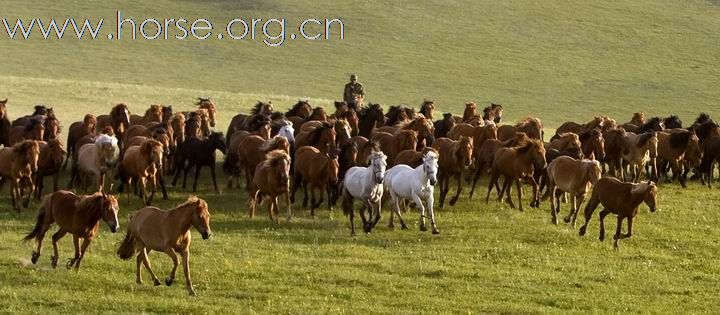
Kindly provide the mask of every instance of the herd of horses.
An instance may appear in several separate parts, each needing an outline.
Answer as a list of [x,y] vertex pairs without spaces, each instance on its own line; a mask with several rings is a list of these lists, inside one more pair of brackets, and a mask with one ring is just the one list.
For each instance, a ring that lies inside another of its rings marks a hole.
[[[44,177],[52,176],[54,192],[43,198],[35,227],[25,240],[36,239],[38,246],[32,257],[33,264],[39,259],[43,236],[54,222],[61,228],[53,237],[53,268],[58,264],[57,241],[68,232],[74,236],[75,256],[66,266],[78,268],[88,245],[97,233],[100,220],[106,221],[114,233],[118,228],[118,202],[112,192],[134,194],[147,206],[132,214],[126,236],[117,254],[125,260],[137,255],[137,282],[142,283],[142,266],[149,270],[156,285],[161,284],[151,269],[147,254],[152,250],[166,252],[175,264],[166,285],[173,282],[180,254],[183,260],[188,291],[194,294],[189,274],[190,227],[195,227],[205,239],[210,236],[208,203],[194,196],[174,209],[163,210],[150,206],[158,188],[167,200],[166,176],[174,187],[182,172],[182,188],[186,188],[187,174],[194,170],[193,193],[203,166],[209,168],[214,190],[219,192],[215,171],[216,151],[224,153],[223,168],[230,191],[244,186],[249,198],[249,216],[254,216],[257,207],[266,202],[270,219],[278,223],[279,197],[283,197],[289,222],[298,188],[303,187],[302,208],[309,208],[312,215],[326,202],[330,209],[341,199],[342,211],[349,217],[351,233],[355,234],[354,200],[359,201],[363,232],[369,233],[379,222],[384,204],[391,201],[390,228],[396,215],[403,229],[409,228],[402,217],[407,207],[418,209],[420,230],[425,231],[428,218],[433,235],[440,233],[436,223],[434,186],[439,183],[439,207],[443,209],[452,181],[457,187],[447,204],[453,207],[462,195],[464,183],[471,184],[468,198],[472,199],[478,181],[484,174],[489,178],[485,203],[495,189],[498,200],[523,211],[523,184],[532,186],[529,207],[539,207],[541,201],[550,198],[552,222],[557,225],[562,196],[570,198],[570,211],[563,221],[574,224],[581,205],[590,192],[585,209],[585,223],[579,231],[583,235],[595,209],[602,204],[600,240],[604,240],[604,217],[611,212],[619,217],[614,241],[632,236],[632,223],[642,202],[655,212],[658,181],[677,181],[685,188],[689,176],[711,186],[714,162],[720,159],[720,126],[703,112],[692,125],[684,127],[678,116],[645,118],[644,113],[635,113],[626,124],[603,115],[584,123],[566,122],[545,143],[544,127],[540,119],[531,116],[514,124],[502,124],[504,106],[492,103],[481,111],[475,103],[466,104],[462,117],[447,113],[435,119],[435,102],[426,99],[418,110],[406,105],[390,106],[386,113],[379,104],[348,104],[336,101],[332,114],[301,99],[286,112],[277,111],[271,102],[258,102],[249,113],[234,115],[226,133],[215,132],[217,109],[212,99],[198,98],[194,111],[174,112],[171,106],[152,105],[141,115],[132,115],[127,104],[115,104],[106,115],[88,114],[69,126],[66,150],[58,138],[61,128],[52,108],[37,105],[33,113],[11,121],[7,115],[7,99],[0,102],[0,183],[10,180],[13,208],[27,207],[32,196],[41,199]],[[58,190],[58,176],[67,167],[71,172],[67,190]],[[89,195],[76,195],[71,189],[80,186]],[[627,234],[622,234],[622,221],[627,219]],[[514,186],[517,193],[517,204],[511,194]]]

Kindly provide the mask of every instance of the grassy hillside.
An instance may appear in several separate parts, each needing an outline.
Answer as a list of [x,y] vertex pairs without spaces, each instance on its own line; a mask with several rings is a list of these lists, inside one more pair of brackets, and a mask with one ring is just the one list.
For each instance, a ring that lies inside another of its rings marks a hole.
[[[112,41],[42,40],[16,41],[0,38],[4,62],[0,63],[0,98],[9,97],[9,116],[27,115],[35,103],[53,104],[65,126],[89,112],[106,113],[115,102],[128,102],[135,113],[152,103],[173,104],[176,109],[189,109],[196,96],[212,96],[220,108],[218,129],[224,131],[232,115],[261,99],[270,99],[282,110],[301,97],[325,106],[338,97],[348,74],[357,72],[368,91],[370,100],[388,105],[403,102],[417,105],[423,98],[433,98],[443,110],[459,112],[465,100],[505,103],[507,122],[529,115],[540,116],[550,129],[567,120],[585,121],[595,114],[607,114],[623,122],[636,110],[652,115],[679,114],[687,122],[702,110],[718,116],[720,9],[715,1],[618,1],[607,3],[584,1],[421,1],[396,4],[378,1],[204,1],[105,1],[88,4],[5,0],[1,17],[114,18],[115,9],[137,18],[206,18],[222,22],[233,17],[343,18],[348,36],[344,42],[292,42],[275,49],[256,42],[204,41]],[[386,216],[372,234],[350,238],[346,220],[339,211],[322,210],[315,220],[296,205],[296,220],[276,226],[266,220],[264,207],[256,219],[247,219],[246,192],[224,189],[220,196],[211,192],[206,173],[198,194],[211,205],[214,238],[203,242],[194,231],[191,268],[199,298],[186,297],[180,271],[174,287],[152,287],[146,271],[144,286],[134,284],[134,262],[119,261],[113,253],[123,233],[110,234],[106,226],[90,248],[80,272],[49,268],[49,236],[38,265],[28,263],[32,247],[19,241],[32,227],[37,204],[19,214],[10,209],[7,187],[0,194],[0,313],[130,313],[153,312],[194,313],[230,313],[491,312],[617,312],[689,313],[714,312],[718,303],[719,218],[720,194],[693,182],[685,191],[675,183],[660,186],[658,213],[649,214],[643,205],[632,238],[622,241],[618,252],[611,247],[616,218],[606,217],[608,240],[597,242],[597,213],[584,238],[572,227],[550,225],[549,204],[521,213],[493,201],[468,200],[465,194],[456,207],[437,211],[440,236],[420,233],[414,223],[409,231],[388,230]],[[152,253],[153,268],[161,279],[170,271],[170,260],[162,254]],[[140,207],[138,200],[121,196],[121,225],[124,231],[126,214]],[[185,200],[189,191],[172,189],[171,200],[158,202],[158,206],[169,207]],[[71,238],[60,241],[61,266],[71,254]],[[408,211],[406,221],[416,223],[417,213]],[[479,194],[484,195],[486,183],[481,180]]]

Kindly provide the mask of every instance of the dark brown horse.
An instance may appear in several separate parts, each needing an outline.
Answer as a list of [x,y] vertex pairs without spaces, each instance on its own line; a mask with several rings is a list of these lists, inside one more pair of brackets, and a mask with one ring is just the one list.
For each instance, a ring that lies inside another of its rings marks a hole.
[[[578,232],[581,236],[585,235],[588,224],[595,209],[602,204],[603,209],[600,213],[600,231],[599,238],[602,242],[605,237],[604,219],[608,214],[612,213],[618,216],[616,232],[614,236],[614,247],[618,249],[618,240],[631,237],[634,217],[639,213],[639,205],[644,201],[649,207],[651,212],[655,212],[657,205],[657,186],[652,182],[645,182],[636,184],[630,183],[625,183],[613,177],[606,176],[600,179],[595,185],[592,195],[585,208],[585,222]],[[628,232],[622,235],[622,223],[623,219],[627,219],[628,225]]]
[[63,163],[68,155],[61,143],[57,138],[48,142],[42,141],[38,141],[39,149],[39,155],[37,165],[37,169],[34,174],[34,180],[36,187],[36,197],[39,201],[43,193],[44,185],[44,177],[49,176],[53,176],[53,191],[58,191],[58,181]]
[[358,151],[356,161],[356,166],[368,166],[370,154],[375,151],[380,151],[379,143],[375,141],[370,141],[366,138],[361,136],[356,136],[350,139],[357,145]]
[[[56,268],[59,258],[58,241],[68,233],[72,234],[75,251],[74,258],[70,259],[66,265],[68,269],[74,267],[78,269],[87,249],[92,241],[99,233],[100,220],[106,221],[112,233],[116,232],[119,227],[118,213],[119,209],[117,198],[103,193],[96,193],[92,195],[78,196],[72,192],[61,190],[45,196],[37,215],[35,227],[24,239],[24,241],[36,240],[37,248],[32,254],[31,260],[34,265],[38,260],[41,254],[42,244],[45,235],[53,223],[57,223],[59,229],[52,237],[54,253],[51,259],[51,267]],[[80,242],[82,238],[82,246]]]
[[465,123],[478,116],[477,113],[477,104],[474,102],[469,102],[465,104],[465,107],[462,118],[460,122]]
[[327,148],[329,144],[335,144],[337,135],[333,125],[329,123],[325,122],[319,126],[308,131],[300,132],[295,138],[295,146],[298,148],[304,146],[312,146],[324,152]]
[[42,141],[44,137],[45,129],[44,119],[40,118],[33,118],[25,125],[16,126],[11,128],[8,138],[8,142],[10,146],[21,142],[25,140],[31,140]]
[[602,135],[605,142],[605,157],[601,160],[606,166],[607,164],[609,174],[613,176],[620,176],[622,168],[622,156],[625,146],[626,131],[622,128],[615,128],[617,129],[606,130]]
[[490,121],[495,123],[496,124],[500,123],[503,113],[504,110],[502,105],[501,104],[491,103],[491,105],[483,109],[483,120],[486,121]]
[[[115,135],[117,139],[121,140],[124,139],[124,133],[130,125],[130,112],[127,105],[123,103],[121,103],[114,106],[111,110],[109,115],[101,115],[97,116],[97,122],[96,129],[98,132],[102,130],[107,126],[111,126]],[[122,141],[120,141],[119,146],[122,150]]]
[[[691,131],[683,129],[675,129],[678,131],[667,130],[671,132],[657,132],[658,144],[657,152],[660,166],[667,163],[673,173],[673,179],[678,178],[682,187],[686,188],[686,177],[691,168],[697,167],[700,165],[702,157],[702,151],[700,148],[698,137]],[[666,174],[664,167],[662,167],[660,174]]]
[[[97,119],[95,115],[91,114],[86,114],[83,121],[74,122],[70,126],[68,131],[67,146],[68,154],[71,156],[75,156],[75,145],[77,141],[84,137],[88,135],[94,135],[96,132]],[[68,165],[66,160],[65,167]]]
[[432,121],[434,118],[435,105],[434,101],[425,99],[423,102],[420,106],[420,108],[419,113],[423,115],[426,118]]
[[526,133],[528,137],[532,139],[543,140],[544,136],[543,126],[541,121],[537,118],[530,117],[523,120],[516,124],[515,126],[505,125],[498,127],[498,139],[502,141],[508,140],[514,137],[516,132],[522,132]]
[[0,101],[0,144],[6,147],[9,146],[8,138],[11,126],[11,123],[7,115],[7,106],[8,98]]
[[387,163],[389,167],[395,165],[395,158],[401,151],[410,149],[414,150],[417,146],[418,138],[417,132],[413,130],[402,130],[396,136],[385,132],[376,132],[371,139],[378,142],[382,150],[387,156]]
[[382,126],[384,123],[384,116],[383,111],[380,105],[372,103],[360,109],[358,113],[359,123],[359,134],[357,135],[367,138],[369,138],[376,126]]
[[11,147],[0,148],[0,177],[11,181],[11,193],[12,205],[14,209],[19,210],[18,204],[26,190],[30,191],[22,205],[27,208],[34,190],[33,175],[37,168],[39,153],[39,146],[37,141],[31,140],[26,140]]
[[448,137],[449,133],[453,128],[456,124],[455,120],[453,117],[452,113],[443,113],[443,119],[434,121],[434,134],[435,138]]
[[[329,149],[324,153],[314,147],[308,146],[298,147],[295,153],[295,163],[293,179],[290,197],[291,202],[294,203],[296,190],[302,185],[304,192],[303,207],[307,207],[308,195],[309,191],[311,198],[310,212],[312,216],[315,217],[315,211],[324,201],[324,191],[328,192],[329,208],[332,206],[332,195],[338,182],[339,165],[337,151],[333,149]],[[316,203],[315,192],[315,188],[320,188],[320,194],[319,199]]]
[[521,181],[526,180],[533,186],[533,199],[530,204],[533,208],[539,206],[539,199],[538,186],[533,176],[533,172],[543,170],[547,165],[545,157],[545,150],[542,141],[531,139],[526,143],[519,147],[500,148],[495,154],[491,170],[491,178],[488,187],[488,192],[486,198],[486,203],[488,202],[493,186],[497,187],[497,182],[501,174],[505,177],[505,182],[499,194],[501,201],[504,192],[507,192],[509,204],[513,208],[515,208],[511,195],[511,191],[512,183],[515,182],[518,190],[519,210],[523,211],[522,200],[522,195]]
[[582,152],[585,158],[592,160],[597,160],[602,161],[605,157],[605,143],[601,129],[590,129],[579,134],[579,139],[581,144]]
[[432,145],[439,153],[439,157],[438,164],[439,168],[438,175],[438,181],[440,185],[440,196],[439,205],[442,209],[447,194],[449,190],[450,181],[454,175],[457,179],[457,191],[450,201],[450,206],[454,206],[458,199],[462,191],[463,175],[464,170],[472,165],[473,159],[473,138],[461,136],[458,140],[452,140],[448,138],[440,138]]
[[385,120],[385,126],[394,126],[400,123],[408,122],[410,120],[415,116],[415,109],[411,107],[404,105],[398,105],[394,106],[390,106],[389,110],[385,115],[386,119]]

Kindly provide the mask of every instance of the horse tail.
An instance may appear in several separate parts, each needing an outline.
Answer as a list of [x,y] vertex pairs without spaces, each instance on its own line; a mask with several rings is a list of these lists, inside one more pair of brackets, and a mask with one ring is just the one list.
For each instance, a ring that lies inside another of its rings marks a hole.
[[134,256],[137,251],[135,244],[135,238],[129,228],[126,234],[117,251],[118,257],[124,260],[128,260]]
[[353,211],[352,203],[353,201],[352,197],[346,188],[343,182],[340,182],[338,185],[339,194],[342,194],[342,202],[343,214],[347,216],[348,215]]
[[233,175],[236,173],[238,166],[239,159],[237,155],[235,154],[230,154],[226,156],[222,166],[224,171],[226,175]]
[[54,194],[49,195],[44,197],[41,206],[38,211],[36,219],[36,223],[32,231],[26,236],[23,239],[24,242],[28,242],[33,239],[37,239],[37,237],[41,234],[43,227],[47,210],[47,208],[51,206],[51,199]]

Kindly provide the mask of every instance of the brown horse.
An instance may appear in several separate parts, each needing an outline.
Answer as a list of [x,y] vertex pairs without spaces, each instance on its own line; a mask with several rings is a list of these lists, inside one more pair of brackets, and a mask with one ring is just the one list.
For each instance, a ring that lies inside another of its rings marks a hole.
[[210,214],[207,202],[191,195],[186,202],[172,209],[164,210],[154,207],[146,207],[132,213],[129,218],[128,227],[125,237],[118,247],[117,253],[118,257],[124,260],[130,260],[137,252],[136,275],[136,283],[142,284],[142,274],[141,265],[145,266],[152,276],[155,285],[159,286],[160,282],[152,269],[147,255],[153,250],[166,253],[173,260],[173,268],[165,283],[169,287],[174,281],[178,265],[177,253],[181,255],[186,283],[186,287],[190,295],[194,296],[196,293],[191,282],[189,260],[189,248],[191,241],[190,228],[195,227],[205,241],[212,235],[210,224]]
[[237,148],[237,163],[239,170],[244,170],[246,177],[246,187],[249,191],[253,191],[252,183],[256,168],[266,157],[267,153],[277,150],[281,150],[289,155],[291,147],[289,141],[284,137],[275,137],[269,140],[266,140],[259,136],[255,135],[248,135],[241,140]]
[[56,117],[52,116],[47,116],[44,121],[44,126],[43,141],[50,141],[58,138],[61,131],[61,127],[60,122]]
[[[651,179],[657,179],[657,157],[658,139],[655,132],[649,132],[641,134],[635,134],[628,131],[625,138],[625,148],[622,154],[624,166],[629,166],[629,173],[633,176],[632,182],[638,182],[643,169],[646,165],[650,168],[646,175]],[[626,178],[623,166],[622,177]]]
[[627,135],[626,131],[622,128],[618,128],[605,131],[602,134],[605,141],[605,158],[600,160],[607,165],[609,174],[613,176],[621,176],[622,164],[622,155],[625,148],[625,139]]
[[639,127],[640,126],[645,124],[646,123],[645,118],[645,114],[642,112],[635,112],[632,117],[629,123]]
[[474,102],[469,102],[465,104],[465,107],[462,118],[462,122],[464,123],[478,116],[476,110],[477,112],[477,104]]
[[346,120],[351,130],[351,136],[357,136],[359,133],[359,118],[356,112],[352,109],[348,109],[340,114],[336,115],[332,118],[340,120]]
[[[146,206],[151,203],[155,193],[157,181],[157,175],[162,176],[163,145],[159,142],[153,139],[148,139],[138,146],[128,146],[122,159],[118,172],[122,181],[128,188],[128,195],[130,190],[129,185],[133,178],[137,180],[139,186],[140,196]],[[149,198],[147,195],[146,188],[149,183],[151,191]]]
[[443,113],[443,119],[434,122],[434,137],[437,138],[445,137],[449,137],[449,132],[455,127],[456,123],[453,117],[452,113]]
[[490,121],[495,123],[496,124],[500,123],[503,113],[504,110],[502,105],[501,104],[491,103],[491,105],[483,109],[483,120],[486,121]]
[[454,175],[457,179],[457,191],[450,201],[450,206],[454,206],[458,199],[462,191],[463,175],[464,170],[472,165],[473,159],[473,138],[461,136],[459,140],[453,140],[446,138],[440,138],[432,145],[439,153],[439,157],[438,164],[439,168],[438,175],[438,181],[440,185],[440,196],[439,205],[442,209],[447,194],[449,190],[450,180]]
[[539,206],[539,201],[538,186],[533,176],[533,172],[543,170],[546,166],[545,151],[542,141],[531,139],[519,147],[503,147],[496,151],[491,170],[491,179],[488,186],[488,190],[486,198],[486,203],[488,202],[493,186],[497,187],[497,182],[501,174],[505,177],[505,183],[499,193],[500,201],[506,190],[510,207],[515,208],[511,195],[511,191],[512,183],[515,182],[518,190],[519,210],[523,211],[522,202],[522,196],[521,181],[525,180],[529,181],[533,188],[533,200],[530,205],[533,206]]
[[571,149],[575,149],[580,150],[581,148],[581,143],[578,135],[572,132],[568,132],[566,133],[558,134],[556,138],[546,145],[546,149],[554,149],[560,151]]
[[577,134],[579,134],[585,131],[598,128],[602,128],[603,124],[605,121],[604,117],[600,116],[596,116],[590,121],[588,123],[582,124],[570,121],[564,123],[557,128],[555,137],[553,135],[553,139],[565,133],[571,132]]
[[[592,195],[585,208],[585,222],[578,232],[581,236],[585,235],[588,224],[595,209],[602,203],[603,209],[600,213],[600,231],[599,238],[602,242],[605,237],[604,217],[611,213],[618,215],[617,228],[614,237],[614,247],[618,249],[618,240],[631,237],[634,217],[638,214],[639,206],[644,201],[648,206],[651,212],[655,212],[657,203],[657,186],[652,182],[645,182],[636,184],[623,182],[613,177],[606,176],[600,179],[595,185]],[[622,234],[622,221],[627,218],[628,230],[627,234]]]
[[25,140],[33,140],[42,141],[45,133],[45,128],[44,119],[38,118],[32,118],[26,125],[22,125],[13,127],[10,130],[8,138],[8,142],[10,146],[21,142]]
[[366,138],[361,136],[356,136],[351,138],[351,141],[357,145],[358,151],[356,161],[356,166],[368,166],[370,162],[369,158],[372,152],[376,151],[380,151],[379,143],[375,141],[370,141]]
[[[107,126],[111,126],[116,137],[120,140],[124,139],[124,133],[126,129],[130,126],[130,112],[127,105],[123,103],[121,103],[114,106],[111,110],[109,115],[103,115],[97,116],[97,122],[96,129],[98,132],[102,130]],[[119,147],[122,147],[122,143],[119,143]]]
[[278,206],[277,197],[284,194],[286,196],[287,214],[287,221],[291,219],[290,183],[289,176],[291,162],[290,157],[284,150],[275,150],[267,153],[263,162],[259,164],[255,170],[253,177],[253,185],[254,189],[249,191],[251,199],[249,213],[250,217],[254,217],[256,208],[265,195],[269,198],[268,206],[268,211],[270,219],[278,224],[277,212]]
[[[39,209],[33,230],[23,240],[27,242],[34,239],[37,243],[37,249],[32,253],[31,262],[36,264],[41,254],[42,244],[45,235],[53,223],[57,223],[59,229],[52,237],[54,253],[51,259],[51,266],[56,269],[59,258],[58,241],[68,233],[72,234],[75,251],[74,258],[70,259],[66,265],[68,269],[73,267],[77,270],[91,242],[99,233],[100,220],[106,221],[112,233],[116,232],[119,227],[118,213],[119,208],[117,199],[113,196],[102,193],[97,193],[90,195],[79,196],[70,191],[61,190],[45,196]],[[82,246],[80,241],[82,238]]]
[[8,98],[0,101],[0,144],[6,147],[9,146],[8,139],[9,134],[11,127],[11,123],[7,115],[7,106]]
[[37,165],[37,169],[34,175],[34,180],[36,187],[36,198],[40,201],[44,187],[44,177],[49,176],[53,176],[53,191],[57,191],[60,172],[67,154],[59,140],[55,139],[48,142],[38,141],[39,149],[39,153]]
[[130,125],[140,125],[145,124],[151,122],[162,122],[163,114],[161,105],[153,104],[146,110],[143,116],[132,114],[130,117]]
[[215,127],[216,125],[217,110],[216,105],[210,98],[205,98],[199,97],[196,102],[195,105],[197,105],[199,109],[204,109],[208,114],[209,121],[210,127]]
[[423,157],[429,152],[434,152],[437,156],[438,152],[435,148],[430,147],[426,147],[421,151],[417,151],[413,149],[408,150],[404,150],[397,155],[395,161],[397,165],[402,164],[410,166],[411,168],[415,168],[423,164]]
[[372,103],[367,106],[361,108],[358,113],[359,123],[359,131],[358,135],[366,138],[370,137],[376,127],[384,125],[384,119],[385,119],[382,108],[379,104],[374,104]]
[[[296,190],[302,185],[304,192],[303,207],[307,207],[308,191],[311,196],[311,215],[315,217],[315,209],[319,207],[324,201],[324,191],[328,192],[329,208],[332,207],[331,194],[338,183],[339,164],[336,150],[327,149],[328,153],[324,153],[314,147],[308,146],[298,147],[295,153],[295,163],[293,179],[290,197],[290,201],[294,203]],[[316,203],[315,194],[315,188],[320,188],[320,194],[319,199]]]
[[[330,119],[326,122],[332,125],[334,129],[337,136],[336,143],[339,143],[347,141],[352,137],[352,128],[348,121],[343,118],[338,119]],[[326,123],[322,121],[308,121],[302,125],[300,133],[306,132],[311,132]]]
[[18,203],[22,198],[26,188],[30,190],[24,202],[22,206],[27,208],[34,190],[33,176],[37,169],[39,156],[39,146],[37,141],[31,140],[26,140],[11,147],[5,147],[0,149],[0,178],[11,180],[11,195],[13,208],[19,211]]
[[541,121],[537,118],[530,117],[523,120],[516,124],[515,126],[505,125],[499,127],[497,132],[499,140],[504,141],[511,139],[515,136],[516,132],[523,132],[527,134],[527,136],[533,139],[543,140],[544,136],[543,126]]
[[584,157],[593,160],[597,160],[602,161],[605,157],[605,142],[602,133],[600,129],[591,129],[579,134],[579,140],[581,144],[582,153]]
[[425,99],[421,104],[420,107],[419,114],[421,114],[426,118],[432,121],[434,118],[434,112],[436,107],[434,101]]
[[[683,129],[679,129],[675,132],[658,132],[657,137],[658,141],[657,150],[658,159],[668,163],[673,173],[673,179],[678,178],[683,188],[686,188],[686,177],[690,167],[695,167],[699,166],[702,158],[702,152],[699,143],[699,138],[691,131]],[[665,173],[664,170],[659,173]]]
[[387,155],[387,161],[389,167],[395,165],[395,158],[402,150],[416,149],[418,138],[417,132],[413,130],[402,130],[396,135],[384,132],[376,132],[370,140],[379,142],[381,150]]
[[[97,119],[95,115],[91,114],[86,114],[83,121],[74,122],[70,126],[68,131],[67,146],[68,154],[75,157],[75,145],[78,140],[88,135],[94,135],[96,132]],[[68,165],[66,160],[65,167]]]
[[548,189],[544,197],[544,199],[550,196],[551,200],[551,206],[552,222],[557,225],[558,224],[557,215],[560,209],[560,203],[559,196],[563,192],[570,194],[571,208],[568,214],[563,220],[567,223],[572,222],[574,228],[577,214],[586,194],[590,189],[601,177],[601,169],[598,161],[584,160],[577,160],[571,157],[565,156],[556,157],[547,167],[548,183]]
[[327,122],[323,122],[320,126],[308,131],[301,132],[296,136],[295,140],[295,147],[299,148],[303,146],[313,146],[325,153],[329,143],[330,144],[335,144],[337,134],[335,130],[333,125]]
[[[242,142],[248,135],[254,135],[259,136],[262,140],[266,140],[270,138],[270,129],[265,130],[259,130],[252,134],[249,132],[243,130],[235,132],[230,138],[228,145],[228,152],[223,163],[223,169],[228,177],[228,181],[227,188],[231,189],[236,181],[238,189],[240,185],[238,178],[242,169],[238,165]],[[256,148],[261,145],[264,141],[261,142],[260,139],[254,138],[256,145],[250,148],[242,147],[242,152],[252,153],[257,152],[252,148]],[[249,143],[245,143],[246,147]]]
[[419,115],[410,121],[405,123],[400,123],[396,125],[400,130],[412,130],[418,132],[418,140],[417,149],[421,149],[426,146],[432,146],[435,140],[434,135],[434,128],[432,120],[428,118]]
[[313,110],[312,106],[311,106],[307,100],[299,100],[290,110],[285,113],[285,116],[289,118],[292,117],[298,117],[304,120],[308,118],[311,114]]

